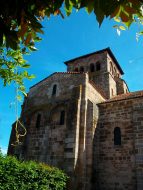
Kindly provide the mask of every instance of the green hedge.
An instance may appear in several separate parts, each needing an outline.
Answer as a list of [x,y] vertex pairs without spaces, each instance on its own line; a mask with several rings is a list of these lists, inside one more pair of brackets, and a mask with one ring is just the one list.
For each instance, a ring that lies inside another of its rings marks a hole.
[[38,163],[31,161],[26,161],[28,162],[23,161],[19,161],[14,157],[8,156],[4,156],[0,153],[0,190],[62,190],[66,189],[66,185],[67,177],[62,171],[56,168],[48,166],[48,165],[42,163]]

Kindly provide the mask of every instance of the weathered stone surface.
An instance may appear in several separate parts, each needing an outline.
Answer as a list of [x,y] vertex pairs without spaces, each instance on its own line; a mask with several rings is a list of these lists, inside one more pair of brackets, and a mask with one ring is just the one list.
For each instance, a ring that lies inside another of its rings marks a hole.
[[[68,72],[59,73],[55,73],[33,86],[30,90],[27,97],[24,101],[20,118],[23,122],[27,130],[27,135],[21,139],[22,145],[16,147],[11,145],[15,140],[14,123],[9,145],[8,154],[12,154],[27,160],[37,160],[63,169],[71,177],[68,186],[69,190],[141,190],[143,189],[143,92],[129,93],[127,85],[121,78],[123,72],[111,51],[107,49],[71,60],[67,62]],[[83,72],[74,72],[78,70]]]

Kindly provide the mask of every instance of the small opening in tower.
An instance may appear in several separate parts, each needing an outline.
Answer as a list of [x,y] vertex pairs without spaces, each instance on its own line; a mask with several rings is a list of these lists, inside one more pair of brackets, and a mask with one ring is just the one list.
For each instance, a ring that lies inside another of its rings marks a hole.
[[116,68],[114,66],[114,75],[116,75]]
[[84,67],[80,67],[80,72],[84,72]]
[[36,128],[39,128],[41,124],[41,114],[38,114],[37,117],[36,124]]
[[94,63],[90,64],[90,72],[94,72],[95,70],[94,64],[92,64]]
[[112,88],[111,91],[112,97],[114,94],[114,90]]
[[114,130],[114,145],[121,145],[121,131],[119,127],[115,127]]
[[60,116],[60,125],[64,125],[65,119],[65,112],[66,111],[62,110]]
[[57,86],[56,83],[53,87],[52,94],[52,96],[56,95],[57,90]]
[[110,62],[110,71],[112,75],[113,73],[113,65],[111,61]]
[[96,71],[99,71],[101,69],[101,65],[100,62],[97,62],[96,65]]
[[77,72],[78,72],[78,68],[75,68],[74,71]]

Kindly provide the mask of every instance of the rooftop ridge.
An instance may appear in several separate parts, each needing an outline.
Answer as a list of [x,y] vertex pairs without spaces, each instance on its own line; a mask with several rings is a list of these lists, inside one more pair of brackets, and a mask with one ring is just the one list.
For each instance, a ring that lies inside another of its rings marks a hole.
[[[107,103],[119,101],[130,99],[139,98],[139,97],[143,97],[143,90],[139,90],[141,91],[130,92],[125,94],[121,94],[113,97],[110,99],[105,101],[104,103]],[[101,104],[103,104],[102,102]]]
[[55,72],[53,73],[47,77],[43,79],[37,83],[30,87],[30,89],[34,87],[42,82],[52,76],[56,74],[86,74],[88,72]]
[[85,74],[89,72],[77,72],[73,71],[71,72],[54,72],[57,74]]
[[91,55],[102,53],[106,51],[108,52],[108,53],[111,57],[117,66],[118,69],[120,70],[121,74],[125,74],[124,73],[120,65],[114,55],[109,47],[106,48],[98,51],[97,51],[87,54],[74,58],[70,60],[64,62],[66,65],[70,62],[74,61],[78,59],[85,58]]

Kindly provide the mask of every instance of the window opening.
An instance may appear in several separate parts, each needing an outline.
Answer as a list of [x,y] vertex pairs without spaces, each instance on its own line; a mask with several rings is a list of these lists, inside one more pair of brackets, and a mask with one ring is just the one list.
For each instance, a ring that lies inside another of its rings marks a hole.
[[56,83],[53,87],[52,96],[56,95],[57,87]]
[[64,125],[65,121],[65,112],[66,111],[62,110],[60,116],[60,125]]
[[113,73],[113,66],[111,61],[110,63],[110,71],[112,75]]
[[113,89],[111,89],[112,97],[114,94],[114,93]]
[[96,71],[99,71],[101,68],[100,62],[97,62],[96,65]]
[[78,68],[74,68],[76,69],[73,71],[78,72]]
[[114,73],[116,76],[116,68],[114,66]]
[[94,72],[95,70],[94,64],[90,64],[90,72]]
[[36,128],[39,128],[41,124],[41,114],[38,114],[37,117],[36,124]]
[[121,145],[121,131],[119,127],[116,127],[114,130],[114,145]]
[[80,72],[84,72],[84,68],[82,67],[80,67]]

